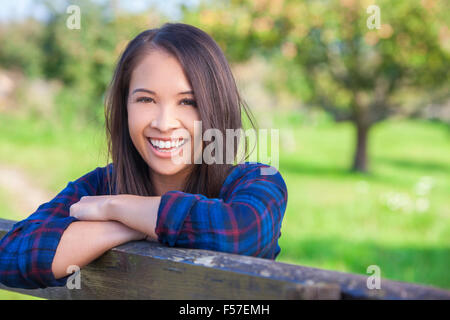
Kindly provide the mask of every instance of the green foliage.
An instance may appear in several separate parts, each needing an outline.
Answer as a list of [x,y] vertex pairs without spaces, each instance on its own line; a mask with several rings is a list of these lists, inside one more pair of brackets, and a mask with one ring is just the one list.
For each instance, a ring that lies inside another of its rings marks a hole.
[[[43,36],[44,30],[43,26],[39,23],[33,20],[29,20],[24,23],[16,23],[8,25],[0,26],[0,66],[10,69],[10,68],[22,70],[28,77],[37,77],[42,75],[44,71],[42,65],[44,57],[44,52],[38,49],[41,40]],[[14,42],[10,40],[14,38]]]
[[[376,123],[398,114],[405,116],[414,114],[428,103],[441,103],[449,99],[450,39],[448,26],[450,21],[448,14],[449,2],[444,0],[428,1],[415,0],[394,2],[387,0],[371,1],[337,0],[315,1],[281,0],[232,0],[226,8],[224,3],[215,6],[206,1],[198,9],[186,10],[185,19],[210,33],[218,42],[232,61],[242,61],[256,53],[263,55],[273,63],[271,76],[266,81],[268,89],[274,94],[287,91],[304,104],[322,108],[331,114],[338,121],[352,121],[358,130],[353,169],[360,171],[367,171],[366,141],[369,129]],[[381,18],[379,29],[370,29],[366,24],[372,13],[367,13],[367,7],[374,4],[380,8]]]
[[17,68],[23,71],[27,76],[59,80],[63,85],[63,89],[56,98],[59,104],[58,114],[62,115],[63,121],[83,121],[101,123],[103,116],[103,103],[105,92],[111,80],[116,62],[127,43],[140,32],[159,24],[161,18],[157,12],[136,14],[129,14],[116,11],[106,2],[100,3],[86,0],[77,2],[81,13],[81,29],[70,29],[65,25],[69,15],[64,9],[71,3],[54,7],[47,2],[50,18],[45,24],[30,20],[0,28],[0,65],[7,69]]
[[[270,79],[268,88],[274,91],[287,90],[302,101],[321,106],[328,103],[326,111],[335,111],[341,118],[344,110],[347,118],[355,117],[366,109],[370,109],[362,118],[354,121],[365,121],[370,125],[385,118],[398,111],[399,106],[392,101],[394,94],[405,88],[429,96],[427,91],[449,86],[450,52],[448,31],[449,17],[442,12],[448,12],[449,6],[448,1],[340,1],[336,0],[318,1],[277,0],[271,1],[234,0],[225,10],[224,3],[215,6],[206,1],[198,10],[185,11],[185,20],[206,30],[219,42],[232,61],[240,61],[249,57],[251,53],[258,52],[272,58],[275,63],[274,76]],[[371,15],[365,11],[372,3],[380,7],[381,23],[380,29],[369,29],[366,22]]]

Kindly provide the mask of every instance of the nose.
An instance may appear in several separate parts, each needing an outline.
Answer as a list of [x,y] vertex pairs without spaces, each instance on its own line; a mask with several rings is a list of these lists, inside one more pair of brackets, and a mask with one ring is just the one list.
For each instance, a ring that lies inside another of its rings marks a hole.
[[160,131],[163,132],[178,128],[178,122],[172,111],[171,111],[169,106],[160,106],[158,109],[158,113],[151,123],[151,127]]

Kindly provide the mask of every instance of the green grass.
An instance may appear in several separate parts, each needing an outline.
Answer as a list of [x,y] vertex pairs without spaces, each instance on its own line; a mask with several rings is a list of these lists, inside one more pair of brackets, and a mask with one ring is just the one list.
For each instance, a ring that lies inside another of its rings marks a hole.
[[[368,265],[379,265],[382,278],[425,284],[450,289],[450,278],[448,271],[450,255],[450,128],[443,124],[409,120],[384,122],[374,127],[369,137],[370,174],[356,174],[349,171],[354,141],[353,127],[348,124],[336,124],[321,120],[312,126],[294,117],[290,119],[276,118],[276,127],[281,129],[280,138],[280,170],[288,187],[288,205],[283,222],[280,244],[282,249],[277,261],[340,271],[366,274]],[[103,128],[67,129],[25,119],[20,120],[0,115],[0,158],[2,163],[14,165],[24,170],[41,183],[42,187],[56,193],[65,187],[67,182],[77,178],[98,166],[105,166]],[[27,217],[30,213],[11,212],[7,193],[0,189],[0,205],[3,209],[2,218]],[[294,136],[295,145],[287,144],[283,133],[286,126]],[[418,194],[418,185],[421,180],[423,185],[430,181],[429,188],[422,188],[422,194]],[[0,293],[0,298],[6,297]]]
[[22,168],[28,173],[39,180],[44,188],[54,192],[58,192],[65,187],[70,180],[75,179],[93,169],[98,165],[104,166],[106,162],[106,151],[103,128],[86,127],[82,128],[77,127],[65,128],[59,125],[53,125],[25,118],[14,118],[0,114],[0,162],[12,165]]
[[[282,250],[278,260],[308,266],[365,274],[368,266],[374,264],[381,268],[382,277],[403,281],[414,282],[450,288],[450,277],[447,272],[450,260],[450,138],[448,126],[417,121],[393,121],[380,124],[374,128],[370,138],[370,174],[355,174],[347,171],[352,158],[353,130],[348,124],[315,126],[305,126],[294,130],[297,148],[289,154],[282,154],[280,168],[288,187],[288,206],[283,223],[280,244]],[[427,194],[420,196],[416,193],[417,183],[424,177],[431,177],[433,184]],[[428,201],[429,209],[417,208],[417,201]],[[391,202],[391,208],[387,202],[388,198]]]

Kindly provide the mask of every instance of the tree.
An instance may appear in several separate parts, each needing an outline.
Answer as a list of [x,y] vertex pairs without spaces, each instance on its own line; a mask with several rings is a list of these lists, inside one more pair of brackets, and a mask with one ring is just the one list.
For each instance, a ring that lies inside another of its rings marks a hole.
[[65,86],[61,94],[61,105],[70,116],[70,122],[75,117],[97,124],[103,120],[103,97],[108,85],[111,80],[117,59],[129,40],[143,30],[149,27],[150,14],[130,14],[126,12],[119,12],[115,7],[115,2],[99,3],[89,0],[84,0],[76,2],[79,8],[81,24],[79,29],[69,29],[66,22],[72,15],[65,10],[71,5],[70,1],[46,3],[49,14],[49,18],[45,25],[44,34],[41,43],[41,49],[44,53],[45,58],[42,64],[47,78],[61,80]]
[[101,124],[104,118],[103,107],[103,97],[113,75],[115,65],[122,51],[130,40],[143,30],[161,25],[160,20],[164,18],[155,8],[148,8],[148,12],[131,13],[118,9],[116,1],[102,2],[87,0],[80,0],[76,2],[79,9],[80,28],[71,29],[67,26],[67,22],[73,14],[66,9],[73,4],[68,0],[61,1],[43,1],[33,4],[47,11],[47,19],[43,21],[37,21],[32,18],[0,26],[0,66],[9,69],[20,69],[27,77],[37,77],[59,81],[64,85],[58,92],[55,98],[59,119],[66,124],[75,121],[86,122],[92,122],[96,125]]
[[246,60],[254,53],[262,54],[275,63],[280,73],[271,84],[272,90],[287,90],[309,105],[321,107],[332,115],[336,121],[351,121],[355,128],[356,144],[352,169],[363,172],[368,170],[367,146],[370,129],[377,123],[395,115],[411,115],[430,101],[442,101],[450,97],[448,72],[450,65],[450,36],[448,12],[449,5],[447,1],[432,0],[390,1],[385,0],[376,2],[381,22],[378,28],[371,29],[374,11],[366,12],[369,6],[374,5],[376,1],[336,0],[310,1],[286,0],[231,0],[225,8],[223,4],[202,3],[196,12],[185,9],[186,21],[194,23],[212,34],[232,61]]

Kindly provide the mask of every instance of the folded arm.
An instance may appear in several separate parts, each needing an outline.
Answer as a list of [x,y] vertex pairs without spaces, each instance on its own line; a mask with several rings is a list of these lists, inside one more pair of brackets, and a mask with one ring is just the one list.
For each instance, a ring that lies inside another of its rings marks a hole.
[[228,184],[221,198],[208,198],[200,194],[192,194],[179,191],[169,191],[161,197],[144,197],[128,195],[120,195],[113,202],[110,219],[116,220],[130,227],[148,235],[148,239],[155,240],[170,246],[205,249],[275,259],[279,252],[278,239],[281,234],[280,229],[287,202],[287,191],[286,186],[279,172],[273,175],[261,175],[261,168],[267,168],[266,164],[245,167],[245,171],[237,171],[234,176],[229,177]]
[[118,245],[133,240],[142,239],[146,236],[141,233],[114,221],[80,221],[75,217],[69,215],[70,208],[82,198],[88,196],[102,193],[100,181],[104,178],[102,172],[103,168],[98,168],[69,184],[52,200],[39,206],[37,210],[26,219],[14,224],[13,228],[0,240],[0,282],[8,286],[31,289],[65,285],[67,275],[66,270],[69,265],[77,265],[81,268],[111,248]]
[[88,264],[110,249],[124,243],[135,240],[143,240],[146,235],[115,221],[78,221],[73,223],[64,231],[57,248],[52,264],[52,271],[56,280],[68,276],[67,270],[70,265],[75,265],[81,268]]

